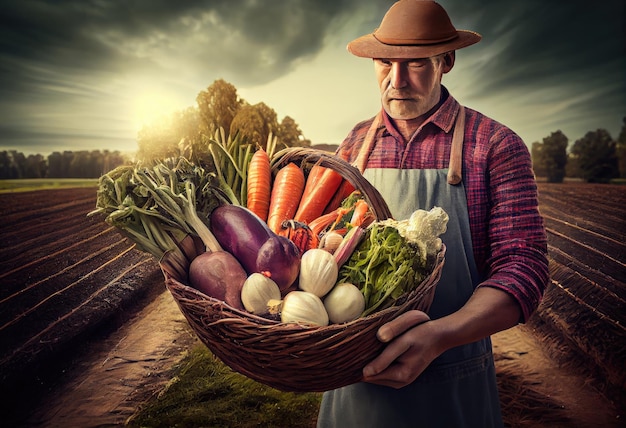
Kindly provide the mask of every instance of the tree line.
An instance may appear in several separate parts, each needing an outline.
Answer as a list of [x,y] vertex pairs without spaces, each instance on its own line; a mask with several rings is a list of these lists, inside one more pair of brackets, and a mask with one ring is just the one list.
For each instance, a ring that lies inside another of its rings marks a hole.
[[[239,97],[236,87],[222,79],[218,79],[196,96],[196,104],[143,126],[137,136],[137,150],[132,159],[116,151],[73,151],[55,152],[46,157],[38,154],[26,156],[18,151],[0,151],[0,178],[96,178],[119,165],[132,162],[145,162],[180,155],[192,157],[208,153],[209,142],[216,132],[223,132],[227,138],[236,138],[242,144],[251,144],[265,148],[269,138],[276,138],[277,147],[311,146],[311,141],[305,138],[294,118],[286,116],[279,121],[275,110],[263,103],[251,104]],[[568,152],[569,140],[560,130],[552,133],[541,142],[533,142],[531,149],[533,167],[538,177],[544,177],[551,182],[561,182],[565,177],[578,178],[591,182],[606,182],[619,177],[626,177],[626,116],[618,140],[613,139],[606,130],[599,129],[574,142]]]
[[585,136],[575,141],[568,152],[569,141],[567,137],[559,130],[544,138],[542,143],[534,142],[531,149],[533,165],[536,176],[546,178],[548,182],[562,182],[565,177],[572,178],[578,178],[588,182],[606,183],[616,178],[626,178],[626,117],[624,117],[621,131],[617,139],[613,139],[608,131],[604,129],[600,129],[586,133]]
[[54,152],[46,157],[40,154],[31,154],[27,156],[17,150],[0,151],[0,179],[47,178],[97,178],[106,172],[118,166],[130,162],[129,158],[118,151],[97,150],[91,151],[74,151]]

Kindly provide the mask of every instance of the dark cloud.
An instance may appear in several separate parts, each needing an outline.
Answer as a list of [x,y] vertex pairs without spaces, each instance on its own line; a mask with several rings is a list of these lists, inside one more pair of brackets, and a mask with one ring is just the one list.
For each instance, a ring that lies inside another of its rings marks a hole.
[[[0,116],[4,122],[3,145],[22,132],[25,126],[38,127],[62,110],[65,117],[56,117],[55,123],[70,121],[78,105],[85,106],[85,101],[102,95],[103,82],[117,82],[132,73],[142,73],[146,76],[163,75],[189,81],[203,81],[207,85],[217,78],[224,78],[237,84],[262,84],[288,73],[294,65],[315,55],[323,46],[325,36],[335,21],[357,6],[359,0],[292,0],[288,1],[256,0],[213,0],[174,2],[167,0],[114,1],[94,0],[76,0],[54,1],[34,0],[26,2],[4,2],[0,18]],[[20,142],[35,141],[35,136],[31,138],[20,138]]]
[[145,0],[141,1],[109,2],[100,0],[84,1],[36,1],[14,2],[3,7],[2,26],[0,30],[0,56],[9,63],[30,65],[43,64],[49,69],[97,72],[101,70],[117,72],[119,68],[143,64],[147,67],[154,66],[162,55],[184,52],[196,55],[196,61],[208,64],[226,64],[242,79],[258,83],[275,78],[288,70],[292,62],[316,53],[321,48],[325,36],[336,18],[356,10],[358,0],[337,0],[333,1],[305,0],[274,1],[270,0],[214,0],[177,2]]
[[604,0],[593,4],[583,0],[557,1],[542,1],[536,0],[514,1],[489,0],[483,1],[441,1],[447,7],[457,27],[478,31],[484,37],[480,43],[458,53],[457,68],[463,70],[458,76],[465,100],[477,102],[491,113],[502,115],[505,109],[522,109],[526,112],[535,111],[532,123],[525,123],[518,116],[517,128],[532,136],[531,142],[547,136],[545,130],[569,129],[568,136],[572,142],[583,136],[585,132],[599,128],[610,128],[615,138],[626,113],[626,40],[624,36],[624,2],[620,0]]
[[[313,59],[330,42],[345,45],[349,40],[375,28],[392,1],[330,0],[188,0],[177,2],[165,0],[108,1],[104,0],[4,1],[0,18],[0,118],[0,135],[5,143],[28,126],[38,129],[70,119],[76,110],[105,95],[114,96],[114,87],[132,71],[147,76],[166,76],[173,81],[202,82],[207,85],[217,78],[224,78],[238,86],[264,84],[287,74],[299,64]],[[465,98],[479,100],[508,93],[533,94],[537,103],[564,104],[560,112],[571,122],[614,114],[626,115],[625,94],[624,0],[603,0],[592,4],[587,1],[491,0],[441,0],[457,27],[479,31],[484,41],[459,54],[458,67]],[[334,38],[339,32],[345,40]]]
[[481,48],[488,49],[503,42],[507,45],[488,65],[494,72],[490,83],[497,86],[533,84],[544,79],[560,81],[604,69],[610,77],[618,77],[614,73],[624,70],[624,3],[620,0],[606,0],[592,4],[587,1],[576,0],[566,1],[547,1],[527,0],[522,2],[490,2],[484,6],[485,13],[477,17],[474,24],[484,36]]

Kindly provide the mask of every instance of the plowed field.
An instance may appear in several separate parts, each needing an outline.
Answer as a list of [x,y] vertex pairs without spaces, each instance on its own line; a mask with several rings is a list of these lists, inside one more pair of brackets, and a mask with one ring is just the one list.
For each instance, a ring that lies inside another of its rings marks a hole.
[[7,385],[23,381],[23,374],[37,368],[39,364],[50,360],[113,316],[118,315],[162,281],[158,266],[151,257],[137,250],[113,228],[109,227],[98,217],[86,217],[87,213],[95,208],[95,188],[79,188],[64,190],[49,190],[0,195],[0,204],[2,208],[0,266],[0,384]]
[[[138,251],[100,218],[85,216],[95,205],[95,188],[38,191],[0,195],[2,219],[0,226],[0,390],[3,406],[10,402],[11,394],[34,380],[35,385],[41,371],[78,346],[84,339],[98,334],[102,326],[118,325],[124,314],[163,290],[162,276],[156,262],[149,256]],[[548,230],[552,280],[541,307],[527,326],[560,365],[585,376],[615,405],[622,406],[626,387],[626,268],[626,187],[577,183],[553,184],[540,183],[540,208]],[[506,350],[500,357],[500,367],[506,367]]]

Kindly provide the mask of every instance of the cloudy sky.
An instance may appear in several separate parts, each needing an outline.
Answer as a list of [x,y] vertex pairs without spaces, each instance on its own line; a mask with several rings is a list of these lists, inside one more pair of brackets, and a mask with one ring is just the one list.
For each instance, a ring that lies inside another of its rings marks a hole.
[[[357,121],[373,116],[380,107],[371,61],[349,55],[344,47],[351,40],[374,29],[392,2],[388,0],[125,0],[0,0],[0,149],[45,154],[55,151],[108,149],[133,152],[136,148],[136,134],[143,124],[158,117],[194,105],[196,95],[220,78],[236,86],[239,96],[252,104],[263,102],[274,109],[280,119],[287,115],[295,119],[306,137],[314,143],[339,143]],[[623,0],[538,0],[440,0],[457,28],[476,30],[484,36],[480,44],[458,51],[456,66],[443,82],[459,101],[512,127],[529,145],[561,129],[572,143],[588,132],[604,127],[616,139],[626,112],[626,56]]]

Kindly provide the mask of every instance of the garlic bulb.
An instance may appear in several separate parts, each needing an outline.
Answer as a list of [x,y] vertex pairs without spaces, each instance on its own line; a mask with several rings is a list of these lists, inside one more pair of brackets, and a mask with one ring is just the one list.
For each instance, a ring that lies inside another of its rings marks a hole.
[[341,323],[351,321],[359,318],[365,308],[365,299],[363,293],[354,285],[350,283],[339,283],[333,288],[324,299],[324,305],[329,317],[330,322],[335,323]]
[[245,309],[249,312],[255,314],[262,314],[268,312],[268,302],[271,300],[277,300],[281,298],[281,293],[277,284],[271,279],[260,273],[252,273],[244,282],[241,293],[241,299]]
[[289,322],[299,322],[323,326],[328,325],[329,321],[328,315],[323,303],[319,297],[311,293],[303,291],[292,291],[286,295],[282,302],[281,315],[281,321],[286,323]]
[[338,266],[332,254],[322,249],[316,248],[307,251],[302,255],[301,260],[299,278],[299,288],[304,291],[310,292],[321,298],[331,290],[337,280],[338,274]]
[[329,252],[329,253],[333,254],[337,249],[343,240],[343,236],[335,231],[329,231],[320,239],[319,248]]

